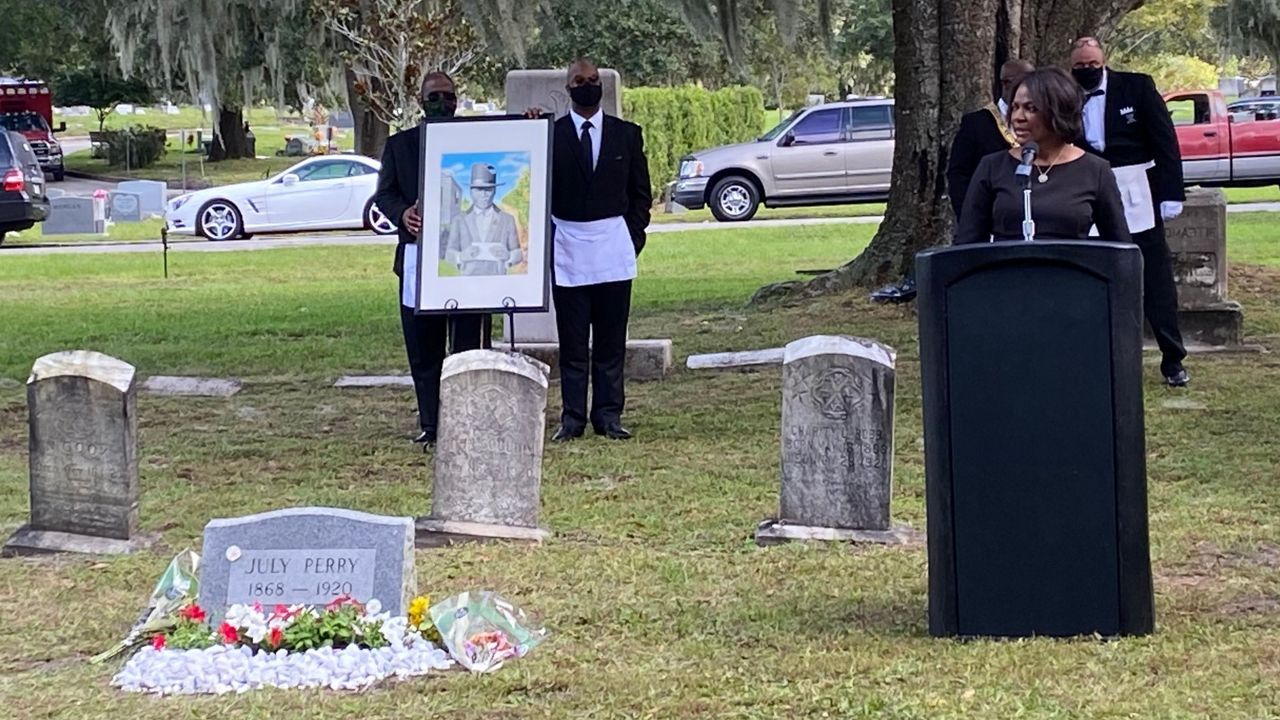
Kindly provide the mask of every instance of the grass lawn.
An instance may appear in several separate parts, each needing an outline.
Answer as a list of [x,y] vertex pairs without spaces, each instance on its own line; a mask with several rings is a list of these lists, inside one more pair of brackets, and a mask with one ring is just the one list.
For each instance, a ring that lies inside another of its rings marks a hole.
[[[115,112],[108,116],[105,122],[105,130],[123,129],[131,126],[147,126],[170,130],[192,130],[203,128],[206,136],[210,135],[213,121],[211,114],[204,113],[200,108],[190,105],[180,105],[177,114],[169,115],[154,107],[143,107],[144,114],[123,114]],[[85,136],[92,131],[99,131],[97,115],[91,112],[88,116],[72,116],[54,113],[54,126],[65,121],[68,127],[63,135],[70,137]],[[245,118],[253,128],[262,125],[279,125],[280,117],[272,107],[256,107],[246,111]],[[301,116],[291,116],[300,121]]]
[[[1158,632],[1149,638],[1119,640],[944,641],[926,636],[926,560],[923,548],[755,547],[750,540],[755,522],[777,511],[780,373],[706,375],[680,370],[665,382],[629,384],[628,423],[638,440],[616,445],[596,438],[546,449],[543,520],[556,534],[543,548],[496,545],[417,552],[419,587],[435,596],[480,587],[498,589],[542,616],[554,636],[530,656],[490,676],[447,675],[388,685],[364,693],[256,692],[234,697],[160,700],[117,693],[107,685],[114,666],[92,667],[84,659],[120,639],[173,551],[198,545],[207,519],[302,504],[332,505],[416,516],[428,510],[431,466],[408,442],[415,424],[411,394],[402,389],[339,391],[328,386],[343,371],[404,371],[388,247],[349,247],[171,255],[171,280],[164,281],[153,258],[119,255],[11,257],[0,263],[0,339],[0,532],[7,534],[27,517],[25,377],[35,356],[76,346],[98,349],[137,364],[140,374],[206,374],[242,376],[246,388],[232,399],[138,398],[143,530],[161,532],[165,547],[136,557],[0,560],[0,702],[19,718],[380,718],[429,717],[1236,718],[1274,717],[1280,701],[1280,486],[1275,481],[1280,440],[1280,364],[1268,354],[1193,356],[1189,392],[1165,390],[1150,357],[1145,378],[1149,489]],[[640,262],[631,335],[674,338],[680,367],[688,353],[769,347],[817,332],[874,337],[899,349],[894,519],[924,528],[924,489],[916,321],[910,309],[873,306],[859,293],[766,311],[743,306],[758,285],[791,278],[797,268],[830,267],[853,255],[871,236],[867,225],[655,234]],[[1275,215],[1231,216],[1232,297],[1244,305],[1250,341],[1280,348],[1280,252],[1274,242]],[[1194,399],[1200,410],[1165,404],[1170,398]],[[554,385],[549,417],[559,413]]]

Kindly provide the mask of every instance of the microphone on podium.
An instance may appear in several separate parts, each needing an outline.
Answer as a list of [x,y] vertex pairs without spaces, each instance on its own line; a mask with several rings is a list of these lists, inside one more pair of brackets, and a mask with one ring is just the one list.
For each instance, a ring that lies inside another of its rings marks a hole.
[[1033,164],[1038,152],[1038,144],[1029,140],[1021,146],[1021,163],[1016,170],[1016,174],[1021,181],[1026,186],[1030,186]]

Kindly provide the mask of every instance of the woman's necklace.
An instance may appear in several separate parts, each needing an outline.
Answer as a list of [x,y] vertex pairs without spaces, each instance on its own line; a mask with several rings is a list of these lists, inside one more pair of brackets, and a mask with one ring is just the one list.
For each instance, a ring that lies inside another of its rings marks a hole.
[[1060,151],[1053,161],[1050,162],[1048,166],[1041,170],[1038,177],[1038,182],[1042,184],[1047,182],[1049,178],[1049,172],[1056,164],[1056,163],[1060,158],[1062,153]]

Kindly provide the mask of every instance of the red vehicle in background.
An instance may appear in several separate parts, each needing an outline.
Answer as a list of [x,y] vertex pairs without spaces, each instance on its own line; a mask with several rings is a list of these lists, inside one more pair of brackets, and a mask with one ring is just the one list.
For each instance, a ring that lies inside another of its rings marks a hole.
[[1174,121],[1183,163],[1185,185],[1216,187],[1280,185],[1280,121],[1273,112],[1230,112],[1222,93],[1217,90],[1167,93],[1165,100]]
[[38,158],[41,168],[58,182],[64,179],[64,161],[61,147],[53,133],[65,131],[65,123],[61,123],[56,130],[52,128],[53,116],[53,96],[47,85],[41,81],[0,77],[0,128],[19,133],[25,137]]

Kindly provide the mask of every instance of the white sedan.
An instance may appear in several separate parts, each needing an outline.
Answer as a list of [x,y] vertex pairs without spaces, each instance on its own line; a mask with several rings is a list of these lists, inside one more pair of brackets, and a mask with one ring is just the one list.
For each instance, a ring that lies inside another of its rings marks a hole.
[[382,235],[397,232],[395,224],[379,211],[373,202],[380,165],[377,161],[353,153],[311,157],[268,179],[211,188],[182,195],[168,201],[165,217],[168,231],[174,234],[197,235],[216,241],[250,237],[253,233],[321,230],[367,229]]

